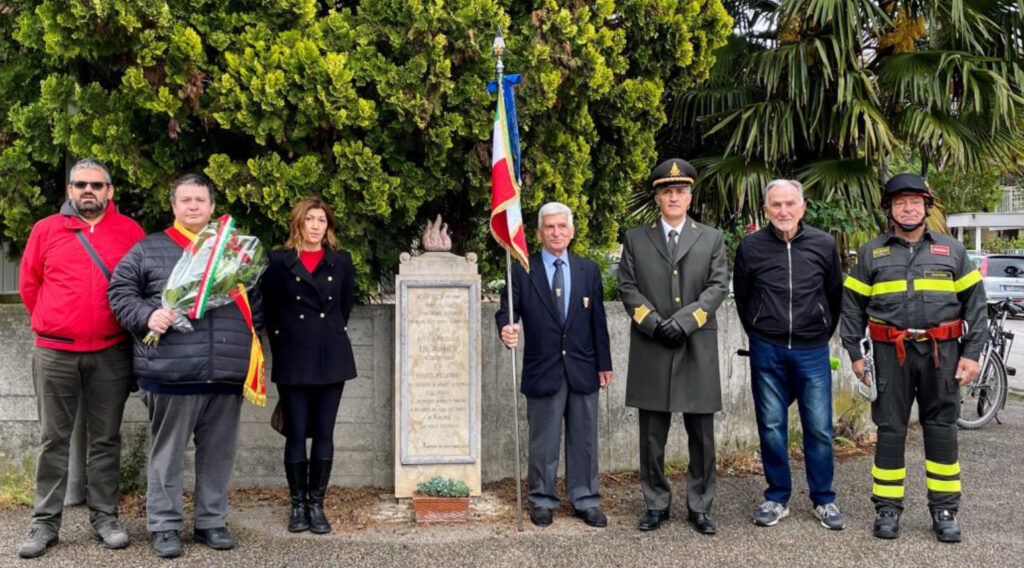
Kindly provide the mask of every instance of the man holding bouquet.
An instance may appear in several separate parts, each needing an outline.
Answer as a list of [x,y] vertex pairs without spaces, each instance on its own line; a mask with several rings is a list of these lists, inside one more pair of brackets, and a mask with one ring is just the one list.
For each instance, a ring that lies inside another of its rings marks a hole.
[[[258,288],[252,287],[248,305],[232,303],[208,309],[201,318],[188,320],[195,331],[183,332],[172,326],[178,316],[160,303],[167,283],[182,256],[209,223],[215,207],[215,190],[211,181],[191,173],[176,180],[171,186],[171,203],[175,219],[173,226],[147,237],[128,252],[114,271],[108,293],[112,310],[120,323],[134,335],[134,369],[150,415],[151,445],[148,463],[147,528],[152,534],[152,546],[159,557],[172,558],[182,554],[179,532],[185,525],[182,498],[186,446],[193,435],[195,442],[195,520],[194,541],[222,551],[234,547],[234,539],[227,529],[228,487],[236,448],[243,387],[252,370],[253,330],[263,327]],[[154,345],[142,340],[150,332],[161,336]]]

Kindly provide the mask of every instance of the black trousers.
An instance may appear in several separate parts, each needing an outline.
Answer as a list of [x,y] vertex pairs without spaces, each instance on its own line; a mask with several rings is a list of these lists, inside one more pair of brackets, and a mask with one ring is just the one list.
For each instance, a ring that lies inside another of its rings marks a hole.
[[[668,510],[671,504],[671,487],[665,474],[664,465],[665,446],[671,424],[672,413],[639,409],[640,456],[640,481],[647,508],[653,510]],[[689,462],[686,482],[688,511],[709,513],[712,505],[716,483],[714,430],[714,414],[701,414],[683,413],[688,442]]]
[[344,387],[344,381],[325,385],[303,386],[277,385],[284,417],[286,442],[285,449],[285,464],[306,461],[306,438],[312,438],[309,460],[333,460],[334,449],[333,436],[336,419]]
[[894,344],[875,342],[873,347],[878,385],[878,397],[872,405],[872,418],[878,428],[878,439],[872,472],[874,480],[872,496],[876,509],[903,510],[905,467],[905,441],[912,404],[917,400],[925,450],[929,509],[957,510],[961,497],[956,421],[959,414],[959,388],[954,377],[960,350],[956,340],[938,343],[938,367],[935,360],[935,349],[930,341],[916,342],[907,341],[906,346],[906,361],[900,365]]

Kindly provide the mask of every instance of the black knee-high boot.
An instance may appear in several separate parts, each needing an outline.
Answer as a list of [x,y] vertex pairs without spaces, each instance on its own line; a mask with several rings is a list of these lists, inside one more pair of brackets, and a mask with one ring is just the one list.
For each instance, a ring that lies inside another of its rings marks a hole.
[[289,532],[302,532],[310,529],[307,504],[309,461],[300,461],[302,462],[285,463],[286,478],[289,486],[290,501],[292,509],[287,528]]
[[309,472],[309,498],[308,502],[309,518],[309,525],[311,532],[318,534],[325,534],[331,532],[331,526],[326,517],[323,510],[323,504],[329,482],[333,461],[319,459],[311,461]]

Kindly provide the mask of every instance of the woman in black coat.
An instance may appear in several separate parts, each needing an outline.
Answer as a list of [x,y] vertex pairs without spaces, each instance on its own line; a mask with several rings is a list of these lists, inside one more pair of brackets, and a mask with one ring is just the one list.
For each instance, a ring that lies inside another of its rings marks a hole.
[[[333,431],[345,381],[356,377],[353,352],[347,333],[347,324],[354,302],[354,267],[349,253],[337,248],[336,225],[332,209],[320,197],[307,197],[298,203],[291,213],[289,238],[282,249],[271,252],[269,267],[262,281],[266,327],[272,349],[272,379],[277,385],[284,418],[286,442],[284,462],[292,509],[288,530],[294,532],[308,530],[321,535],[332,529],[323,512],[323,502],[329,480],[334,452]],[[306,455],[306,438],[312,438],[310,457]]]

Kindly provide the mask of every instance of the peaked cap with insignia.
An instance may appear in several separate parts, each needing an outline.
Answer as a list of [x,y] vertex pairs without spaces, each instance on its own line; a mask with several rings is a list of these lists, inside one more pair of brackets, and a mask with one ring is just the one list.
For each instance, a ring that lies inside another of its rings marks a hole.
[[649,182],[651,186],[655,191],[659,188],[667,186],[686,185],[692,185],[697,175],[696,169],[687,161],[677,158],[673,158],[664,161],[656,166],[651,172]]

